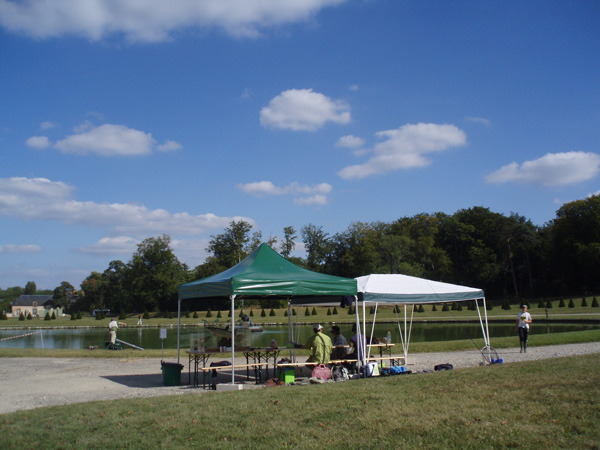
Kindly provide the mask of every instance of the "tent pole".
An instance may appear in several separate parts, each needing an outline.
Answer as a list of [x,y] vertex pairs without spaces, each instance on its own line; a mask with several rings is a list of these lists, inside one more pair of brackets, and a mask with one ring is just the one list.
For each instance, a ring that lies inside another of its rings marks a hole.
[[235,384],[235,299],[236,295],[234,294],[230,296],[231,302],[231,329],[232,361],[231,384]]
[[362,340],[363,351],[361,352],[362,360],[362,365],[363,367],[366,363],[366,335],[365,337],[366,329],[366,305],[364,301],[363,302],[362,306],[363,316],[363,324],[361,336],[362,336],[361,342]]
[[[291,343],[295,343],[293,329],[292,311],[291,298],[288,297],[287,301],[288,321],[288,332],[289,342]],[[296,354],[295,350],[290,349],[290,351],[289,355],[292,361],[292,362],[296,362],[295,354]]]
[[178,301],[178,320],[177,341],[177,362],[179,365],[180,359],[180,331],[181,317],[180,313],[181,299],[179,296]]
[[375,308],[373,320],[372,325],[372,329],[370,337],[369,348],[367,358],[367,361],[370,357],[372,346],[374,332],[376,320],[377,313],[378,307],[378,302],[375,303]]

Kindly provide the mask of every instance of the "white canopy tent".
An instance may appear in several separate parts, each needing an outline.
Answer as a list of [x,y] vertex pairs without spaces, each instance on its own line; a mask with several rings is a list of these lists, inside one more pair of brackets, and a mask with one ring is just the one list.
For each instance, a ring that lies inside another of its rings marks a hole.
[[[407,360],[414,309],[413,305],[467,301],[475,301],[485,344],[482,354],[487,350],[489,361],[490,357],[490,348],[489,333],[484,291],[480,289],[445,283],[433,281],[421,278],[398,274],[373,274],[356,278],[357,282],[358,297],[363,307],[363,329],[366,330],[366,303],[375,304],[375,310],[371,334],[371,339],[374,330],[378,304],[401,304],[413,306],[411,313],[410,322],[408,324],[407,307],[404,308],[404,331],[399,326],[405,360]],[[480,310],[479,299],[485,315],[483,319]]]

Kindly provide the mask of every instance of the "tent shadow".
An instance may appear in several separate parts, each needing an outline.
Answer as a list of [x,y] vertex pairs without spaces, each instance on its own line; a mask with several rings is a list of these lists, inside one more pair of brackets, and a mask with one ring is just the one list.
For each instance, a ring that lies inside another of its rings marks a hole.
[[143,375],[126,375],[102,376],[100,377],[128,387],[137,388],[154,388],[164,386],[162,374],[145,374]]

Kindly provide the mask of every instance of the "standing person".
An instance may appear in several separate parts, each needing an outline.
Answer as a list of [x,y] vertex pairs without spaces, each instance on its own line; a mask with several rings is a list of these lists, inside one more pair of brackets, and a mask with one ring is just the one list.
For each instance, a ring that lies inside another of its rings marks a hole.
[[116,342],[117,331],[119,325],[126,326],[126,323],[121,322],[117,322],[117,320],[116,319],[112,319],[108,326],[109,336],[110,340],[111,348],[113,348]]
[[341,333],[339,326],[333,326],[330,330],[334,337],[333,336],[332,344],[333,348],[331,357],[335,360],[336,359],[344,359],[348,352],[348,343],[345,337]]
[[329,336],[325,335],[322,331],[323,327],[319,324],[313,326],[314,335],[309,338],[303,348],[312,348],[312,354],[307,360],[307,362],[314,362],[320,364],[329,364],[332,347],[332,342]]
[[516,325],[516,331],[518,332],[520,340],[520,353],[523,353],[527,351],[527,344],[529,328],[529,324],[532,323],[532,318],[528,311],[527,305],[523,305],[522,310],[518,315]]
[[142,325],[142,321],[143,315],[139,315],[138,321],[137,325],[141,326]]

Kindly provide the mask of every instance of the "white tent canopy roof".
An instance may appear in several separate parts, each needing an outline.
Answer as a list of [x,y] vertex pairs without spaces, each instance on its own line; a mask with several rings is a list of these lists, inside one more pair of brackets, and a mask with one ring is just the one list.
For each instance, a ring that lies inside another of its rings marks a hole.
[[484,292],[480,289],[433,281],[421,278],[398,274],[372,274],[356,278],[359,295],[359,299],[369,302],[417,304],[465,301],[485,298]]

